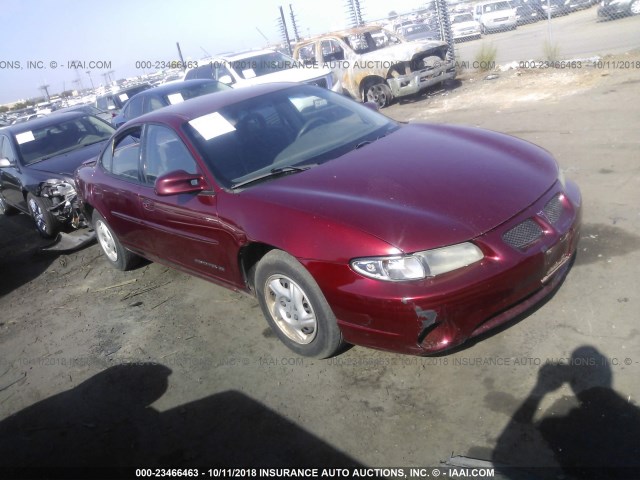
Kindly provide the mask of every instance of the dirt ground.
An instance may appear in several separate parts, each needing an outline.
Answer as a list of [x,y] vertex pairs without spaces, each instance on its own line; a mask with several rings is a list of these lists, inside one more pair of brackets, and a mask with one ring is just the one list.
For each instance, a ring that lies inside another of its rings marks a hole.
[[[640,53],[612,57],[609,68],[511,70],[485,81],[486,74],[469,73],[445,89],[395,104],[382,112],[395,119],[466,124],[509,133],[540,145],[554,154],[569,178],[579,183],[584,199],[583,227],[577,260],[563,285],[551,300],[510,327],[448,355],[420,359],[355,347],[335,358],[322,361],[297,358],[271,334],[255,299],[150,262],[131,272],[116,272],[105,263],[96,244],[70,254],[41,253],[44,241],[38,238],[27,216],[0,217],[0,465],[29,465],[238,466],[399,467],[436,466],[453,453],[511,465],[564,466],[579,462],[639,464],[640,414],[639,274],[640,251],[640,68],[624,68],[626,60],[640,66]],[[574,379],[581,378],[589,388],[579,388]]]

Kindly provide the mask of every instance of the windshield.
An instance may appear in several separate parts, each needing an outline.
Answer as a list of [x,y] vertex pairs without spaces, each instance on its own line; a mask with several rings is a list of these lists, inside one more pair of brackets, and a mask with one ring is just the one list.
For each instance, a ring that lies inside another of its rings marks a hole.
[[483,9],[483,13],[488,13],[496,11],[509,10],[512,8],[510,4],[506,1],[502,2],[500,2],[484,5]]
[[230,62],[230,66],[234,69],[241,78],[248,79],[258,77],[276,72],[293,68],[297,65],[297,62],[292,58],[278,52],[267,53]]
[[452,24],[462,23],[467,22],[473,21],[473,16],[470,14],[464,14],[462,15],[458,15],[453,17]]
[[416,35],[422,33],[431,33],[431,27],[427,24],[413,24],[415,25],[410,25],[403,28],[403,35],[407,36]]
[[28,165],[48,158],[80,149],[88,145],[108,139],[115,131],[110,125],[92,116],[87,115],[16,134],[16,139],[24,164]]
[[258,178],[265,180],[285,171],[289,173],[330,161],[359,146],[373,141],[400,127],[387,118],[342,96],[326,90],[304,85],[293,87],[240,102],[192,120],[184,125],[187,136],[191,138],[210,169],[223,187],[232,189],[236,185],[249,183]]

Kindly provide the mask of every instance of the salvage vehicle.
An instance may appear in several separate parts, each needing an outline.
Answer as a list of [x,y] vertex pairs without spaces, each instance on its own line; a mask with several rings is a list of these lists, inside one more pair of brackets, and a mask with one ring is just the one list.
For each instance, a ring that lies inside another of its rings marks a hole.
[[[438,41],[420,41],[408,42],[381,27],[356,27],[349,30],[327,34],[298,43],[294,51],[294,58],[306,62],[318,62],[331,68],[347,93],[355,100],[374,102],[381,108],[389,105],[394,98],[415,94],[431,86],[456,77],[455,63],[447,59],[448,46],[446,42]],[[314,53],[302,56],[302,51]]]
[[97,97],[95,102],[94,107],[103,112],[108,112],[111,116],[107,119],[111,121],[118,115],[119,115],[125,103],[133,96],[145,90],[152,88],[151,84],[145,83],[126,87],[114,92],[109,92]]
[[225,84],[214,80],[197,79],[171,83],[145,90],[131,97],[123,107],[121,113],[113,118],[112,123],[117,128],[132,119],[149,112],[196,97],[208,94],[231,88]]
[[317,66],[305,66],[283,53],[272,50],[252,50],[243,52],[216,56],[203,62],[199,62],[198,66],[188,69],[183,80],[200,79],[212,79],[236,88],[251,86],[265,83],[280,82],[299,82],[326,88],[341,93],[342,89],[340,83],[334,81],[334,76],[328,68]]
[[477,3],[474,7],[474,19],[480,23],[482,33],[486,34],[492,31],[507,30],[513,30],[517,28],[516,8],[507,0],[490,0]]
[[440,40],[440,30],[436,22],[432,23],[413,23],[403,26],[398,29],[397,34],[399,35],[407,41],[434,40]]
[[69,112],[51,115],[24,123],[3,128],[0,132],[0,212],[6,214],[21,212],[31,215],[38,231],[44,238],[54,238],[63,227],[80,228],[88,225],[78,208],[73,172],[83,162],[97,156],[104,144],[116,130],[102,119],[80,112]]
[[640,15],[640,0],[602,0],[599,4],[597,12],[598,19],[607,18],[605,19],[620,18],[629,15]]
[[481,39],[481,25],[473,17],[472,13],[464,13],[462,14],[458,14],[451,16],[451,28],[454,40]]
[[322,359],[338,352],[345,342],[398,352],[423,355],[443,351],[515,318],[551,294],[566,276],[579,239],[581,196],[577,186],[564,178],[554,158],[548,152],[523,140],[478,128],[416,123],[400,124],[359,103],[325,89],[299,84],[267,84],[252,88],[225,91],[161,109],[129,122],[112,137],[97,160],[83,165],[75,172],[81,206],[93,223],[100,246],[109,264],[123,271],[132,267],[141,256],[176,268],[230,288],[256,295],[266,320],[282,342],[298,354]]

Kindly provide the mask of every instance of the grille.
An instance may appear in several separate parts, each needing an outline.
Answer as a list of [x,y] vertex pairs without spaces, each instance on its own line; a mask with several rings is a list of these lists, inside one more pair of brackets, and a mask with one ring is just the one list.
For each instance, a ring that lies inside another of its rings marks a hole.
[[328,88],[327,84],[327,80],[324,78],[316,80],[308,82],[307,81],[308,84],[317,86],[323,88]]
[[542,229],[536,222],[530,219],[528,219],[504,233],[502,238],[507,244],[517,249],[521,249],[535,241],[542,236]]
[[545,205],[544,209],[544,213],[546,217],[552,225],[556,224],[562,213],[563,207],[562,203],[560,199],[560,195],[556,195]]

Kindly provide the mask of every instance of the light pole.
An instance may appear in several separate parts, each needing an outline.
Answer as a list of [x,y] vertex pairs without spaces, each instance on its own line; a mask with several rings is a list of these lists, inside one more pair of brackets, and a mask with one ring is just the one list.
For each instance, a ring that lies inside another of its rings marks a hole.
[[89,77],[91,83],[92,89],[92,90],[96,90],[95,89],[91,75],[91,71],[86,71],[86,73]]

